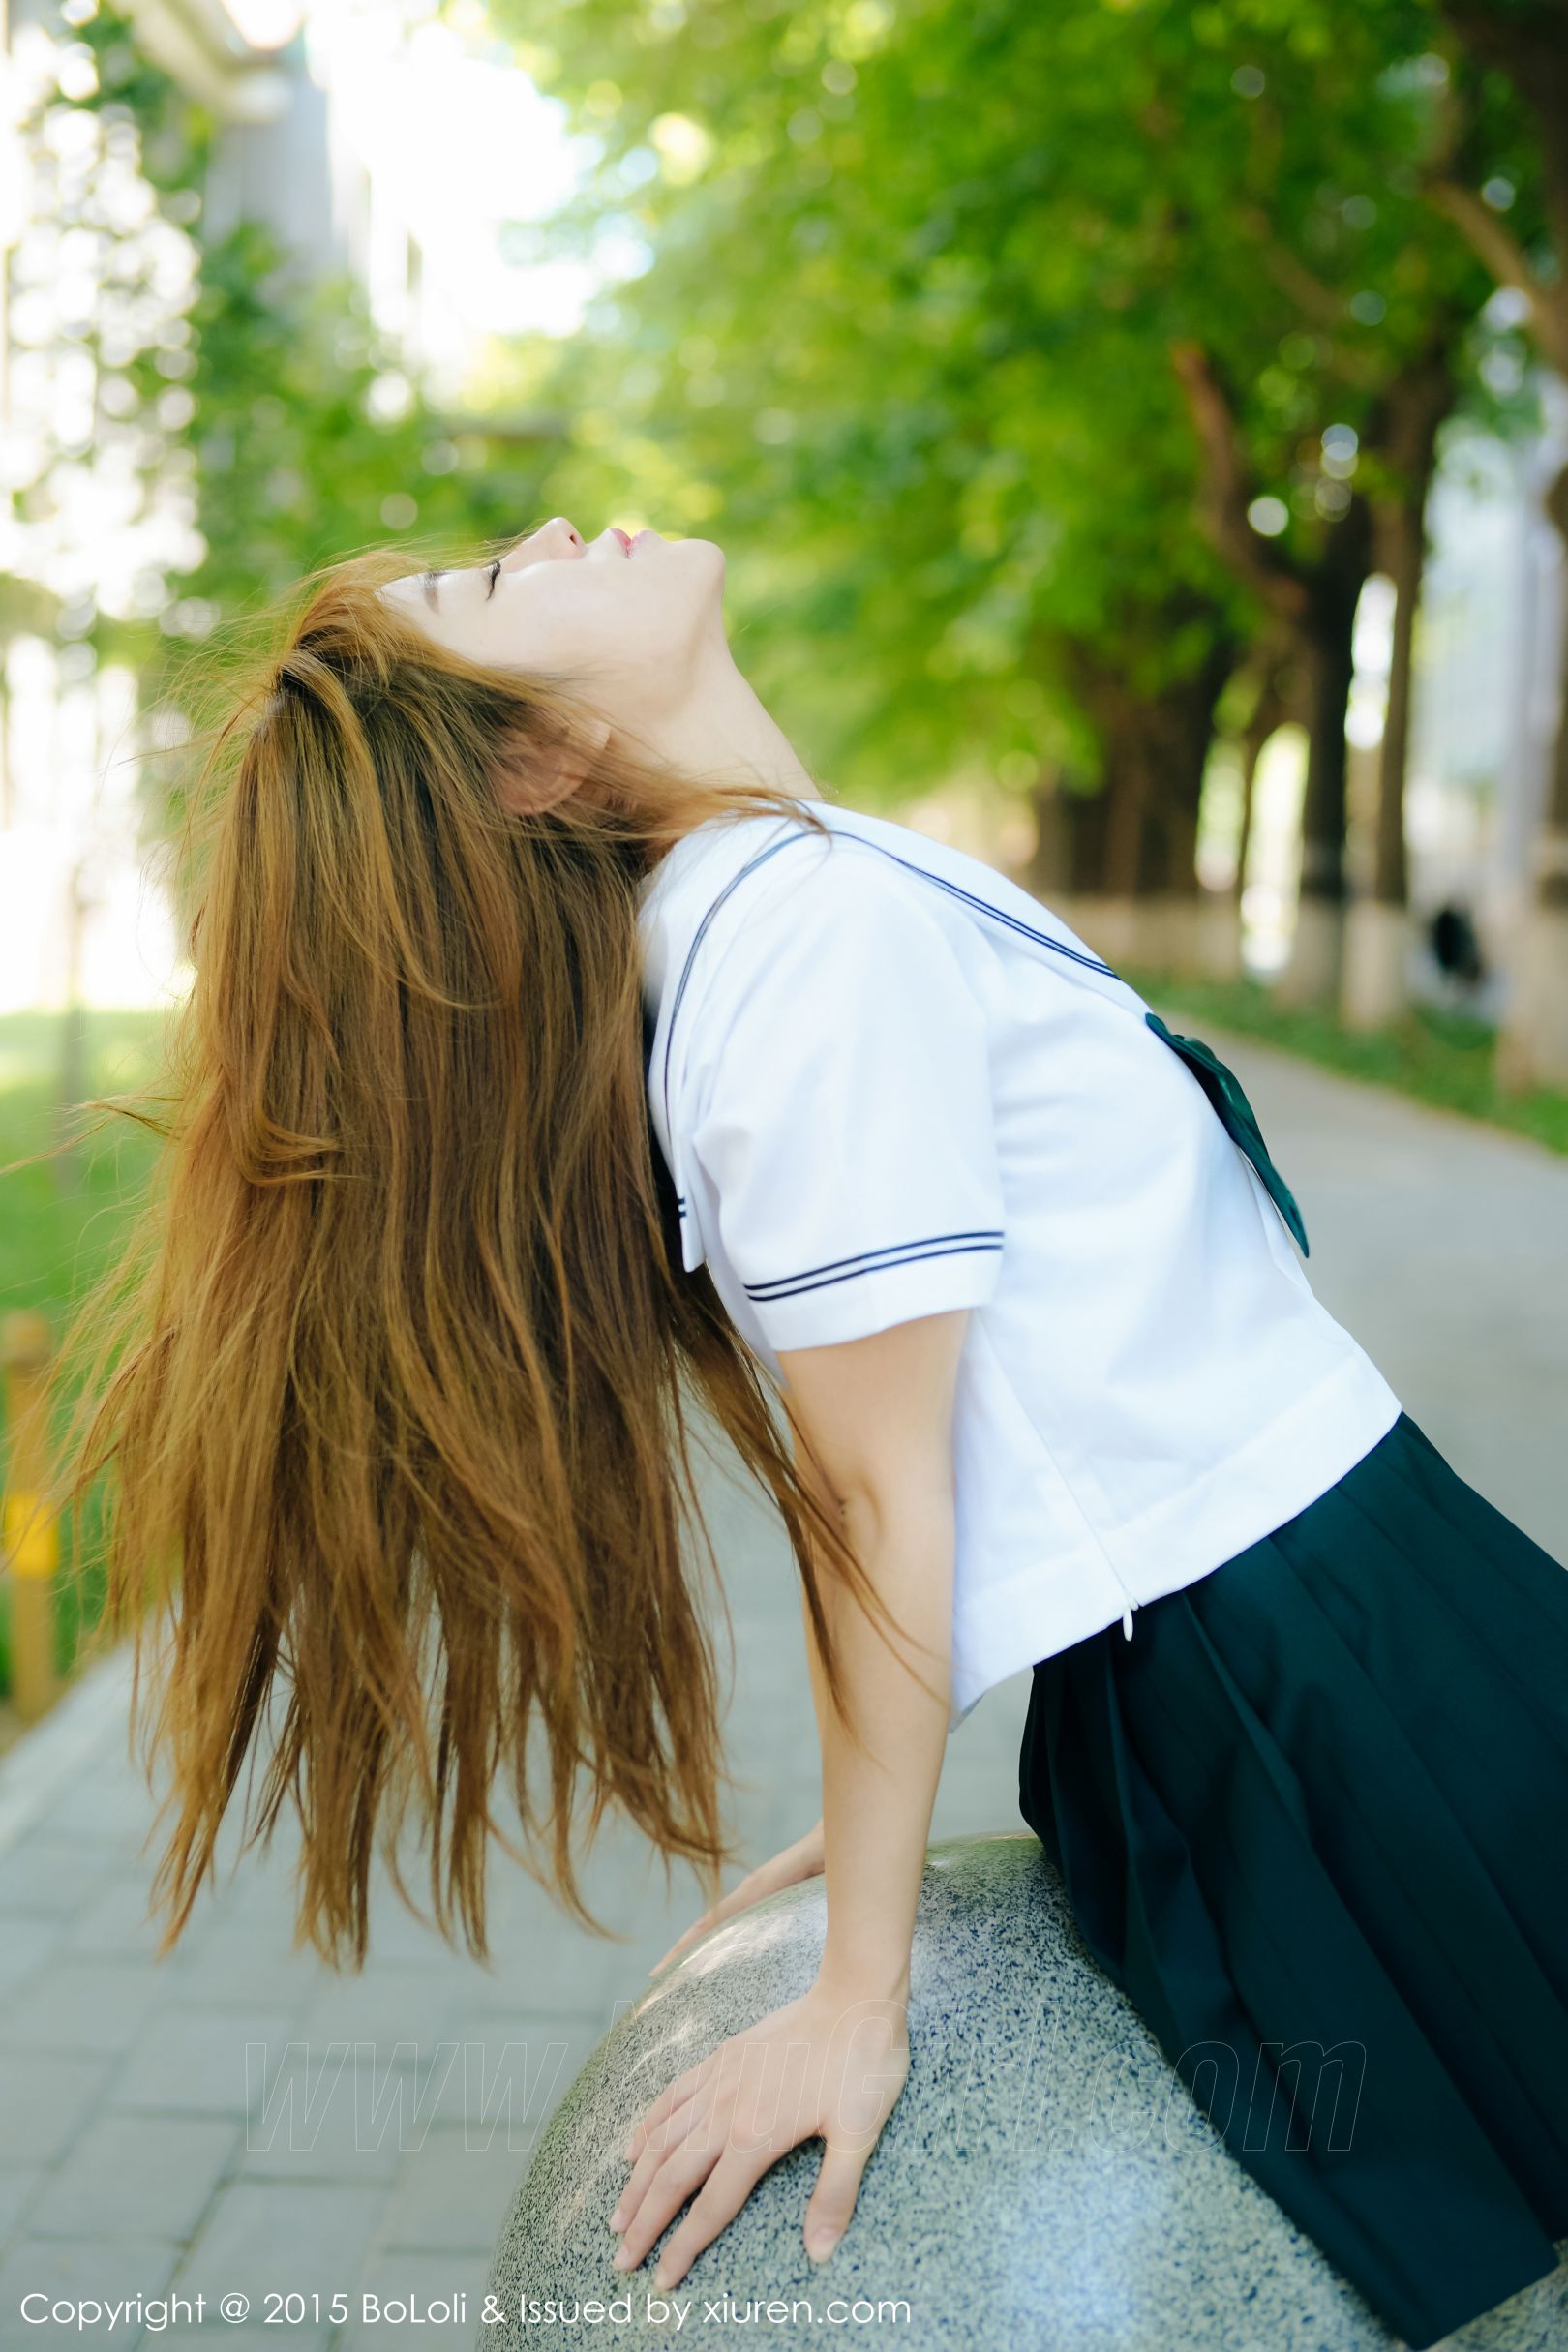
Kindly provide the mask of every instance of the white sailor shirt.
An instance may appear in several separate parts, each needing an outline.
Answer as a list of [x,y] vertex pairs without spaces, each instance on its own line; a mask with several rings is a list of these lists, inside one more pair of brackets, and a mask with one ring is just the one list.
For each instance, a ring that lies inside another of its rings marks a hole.
[[950,1730],[996,1682],[1120,1619],[1130,1639],[1136,1608],[1193,1582],[1303,1510],[1363,1458],[1399,1417],[1400,1401],[1366,1353],[1313,1295],[1278,1201],[1296,1211],[1264,1152],[1251,1159],[1216,1110],[1213,1072],[1176,1050],[1141,997],[1044,905],[983,862],[890,820],[821,801],[827,841],[798,819],[721,812],[677,842],[644,885],[640,922],[650,1125],[677,1197],[684,1270],[705,1264],[738,1334],[777,1379],[780,1352],[849,1341],[930,1312],[969,1309],[954,1401],[955,1553]]

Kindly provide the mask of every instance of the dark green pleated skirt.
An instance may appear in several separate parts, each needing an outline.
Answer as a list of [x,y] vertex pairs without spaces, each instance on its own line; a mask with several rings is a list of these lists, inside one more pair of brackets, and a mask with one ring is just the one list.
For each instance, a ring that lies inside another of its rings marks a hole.
[[1036,1666],[1020,1758],[1020,1810],[1058,1866],[1089,1949],[1130,1998],[1237,2157],[1408,2345],[1423,2347],[1552,2271],[1568,2226],[1568,1572],[1456,1473],[1406,1414],[1368,1455],[1310,1508],[1209,1575],[1135,1612],[1131,1642],[1118,1623]]

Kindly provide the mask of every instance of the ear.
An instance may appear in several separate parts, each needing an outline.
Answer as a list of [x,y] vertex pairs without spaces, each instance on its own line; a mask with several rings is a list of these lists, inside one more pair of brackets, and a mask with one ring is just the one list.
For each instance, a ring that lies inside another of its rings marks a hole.
[[597,715],[579,722],[576,731],[578,740],[571,746],[544,746],[528,751],[527,772],[502,775],[498,793],[504,806],[517,814],[538,813],[565,799],[586,782],[591,763],[606,744],[612,732],[610,719]]

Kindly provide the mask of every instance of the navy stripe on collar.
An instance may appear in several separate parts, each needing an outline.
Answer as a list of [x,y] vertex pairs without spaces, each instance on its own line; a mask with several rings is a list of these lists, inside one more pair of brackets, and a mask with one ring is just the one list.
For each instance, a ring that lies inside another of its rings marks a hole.
[[[858,833],[832,833],[833,840],[849,838],[883,855],[1016,932],[1085,968],[1119,980],[1120,977],[1108,963],[1054,938],[915,861]],[[670,1132],[670,1063],[676,1021],[699,948],[712,919],[731,892],[750,872],[793,842],[817,837],[811,829],[799,827],[754,855],[739,868],[707,909],[690,944],[676,990],[667,1026],[662,1079],[666,1132]]]
[[764,1303],[838,1282],[862,1275],[924,1259],[985,1250],[1001,1250],[1004,1237],[1002,1229],[978,1229],[934,1235],[859,1253],[762,1282],[743,1284],[747,1297]]
[[795,840],[808,837],[802,829],[782,836],[755,855],[742,865],[707,909],[690,944],[676,989],[667,1027],[662,1080],[666,1133],[671,1134],[669,1091],[671,1052],[675,1028],[680,1006],[702,940],[714,917],[732,890],[757,866]]
[[1082,951],[1027,923],[962,887],[880,843],[867,840],[862,835],[849,835],[904,866],[909,870],[1002,923],[1075,963],[1113,979],[1121,978],[1109,964],[1088,952]]

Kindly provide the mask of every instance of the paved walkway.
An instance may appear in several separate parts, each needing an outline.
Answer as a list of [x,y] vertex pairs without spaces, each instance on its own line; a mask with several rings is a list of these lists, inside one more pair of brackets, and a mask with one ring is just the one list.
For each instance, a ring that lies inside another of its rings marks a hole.
[[[698,1906],[688,1878],[671,1891],[635,1839],[606,1836],[585,1874],[588,1892],[627,1942],[588,1939],[499,1853],[492,1865],[497,1958],[491,1974],[437,1942],[388,1894],[378,1904],[366,1974],[342,1979],[292,1949],[287,1858],[248,1855],[164,1964],[151,1960],[142,1841],[152,1807],[126,1752],[127,1675],[123,1658],[107,1660],[0,1767],[0,2346],[61,2341],[68,2331],[22,2324],[22,2296],[206,2295],[205,2345],[458,2346],[469,2352],[491,2245],[539,2128],[588,2052]],[[1530,1146],[1216,1035],[1244,1079],[1308,1219],[1317,1292],[1367,1345],[1426,1431],[1466,1476],[1567,1559],[1568,1163]],[[807,1828],[819,1809],[812,1719],[791,1563],[777,1531],[739,1491],[720,1489],[714,1509],[736,1628],[737,1824],[756,1860]],[[951,1740],[932,1835],[1017,1827],[1015,1759],[1028,1683],[1023,1674],[990,1694]],[[365,2294],[431,2300],[467,2293],[467,2321],[411,2332],[363,2321]],[[76,2338],[98,2351],[167,2340],[134,2314]],[[250,2297],[249,2325],[225,2324],[213,2307],[223,2294]],[[262,2327],[270,2311],[293,2308],[300,2324]],[[342,2292],[351,2316],[335,2326],[330,2297]]]

